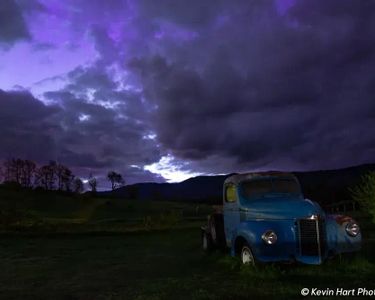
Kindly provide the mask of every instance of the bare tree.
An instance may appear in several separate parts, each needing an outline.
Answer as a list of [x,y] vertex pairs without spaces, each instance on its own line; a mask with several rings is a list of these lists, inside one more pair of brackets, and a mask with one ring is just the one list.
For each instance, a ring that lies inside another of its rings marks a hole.
[[11,158],[13,159],[9,159],[4,162],[5,172],[5,181],[8,182],[15,182],[19,184],[21,184],[21,176],[23,164],[23,160],[19,159]]
[[79,177],[75,177],[72,183],[73,189],[74,192],[80,194],[78,193],[82,193],[84,189],[84,185],[82,181]]
[[36,167],[35,163],[30,160],[25,160],[17,158],[18,159],[12,158],[14,159],[9,159],[4,162],[4,180],[7,182],[15,182],[25,187],[31,187],[35,169]]
[[12,160],[13,170],[13,174],[14,180],[12,181],[18,182],[16,183],[21,184],[22,172],[24,161],[20,159],[14,159]]
[[107,179],[111,182],[111,186],[112,190],[113,190],[125,184],[125,182],[121,174],[114,171],[109,171],[107,175]]
[[67,167],[61,164],[56,164],[55,168],[55,172],[57,180],[57,189],[61,191],[61,190],[65,189],[69,191],[70,189],[70,185],[74,177],[71,170]]
[[12,167],[11,160],[7,159],[9,160],[4,161],[3,166],[3,173],[4,181],[6,182],[11,181],[12,175]]
[[95,193],[96,193],[97,189],[97,179],[91,174],[90,173],[88,182],[92,192]]
[[22,160],[21,177],[20,179],[22,186],[27,187],[27,188],[32,186],[33,178],[36,169],[36,165],[33,161],[29,160],[24,160],[23,162]]
[[37,167],[34,161],[12,158],[7,160],[3,164],[3,169],[1,167],[0,180],[2,176],[5,182],[15,182],[25,187],[32,187],[33,183],[37,186],[43,187],[46,190],[52,190],[56,188],[59,190],[64,190],[70,191],[72,182],[74,178],[72,171],[64,165],[58,164],[54,161],[50,161],[49,164]]
[[3,170],[3,174],[4,180],[5,182],[9,182],[12,181],[13,176],[12,175],[12,160],[7,159],[3,164],[4,169]]
[[71,170],[67,168],[66,168],[63,173],[62,176],[62,183],[63,189],[65,189],[67,191],[71,191],[72,181],[73,183],[74,177],[74,176]]
[[41,166],[41,167],[37,169],[36,174],[36,179],[35,177],[36,184],[42,187],[46,190],[53,190],[55,186],[56,178],[55,171],[56,163],[53,161],[49,161],[51,162],[47,165]]
[[63,179],[62,181],[64,170],[65,172],[65,166],[61,165],[62,164],[57,164],[55,169],[55,173],[57,178],[57,188],[60,192],[63,188]]

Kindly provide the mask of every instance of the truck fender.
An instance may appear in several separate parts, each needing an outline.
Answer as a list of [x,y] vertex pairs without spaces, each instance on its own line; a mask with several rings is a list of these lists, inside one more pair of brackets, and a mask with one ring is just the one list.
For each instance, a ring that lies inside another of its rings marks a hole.
[[346,225],[350,222],[357,222],[349,216],[340,215],[336,214],[327,214],[326,221],[326,226],[327,246],[329,251],[333,254],[348,252],[352,252],[360,250],[362,237],[360,232],[356,237],[352,237],[347,234],[345,229]]
[[258,222],[255,221],[251,222],[241,223],[237,230],[235,231],[232,239],[231,254],[234,256],[238,254],[238,251],[241,251],[240,246],[244,241],[249,245],[252,251],[255,258],[256,259],[258,255],[259,249],[258,245],[262,242],[261,235],[267,230],[272,229],[271,223],[265,222]]

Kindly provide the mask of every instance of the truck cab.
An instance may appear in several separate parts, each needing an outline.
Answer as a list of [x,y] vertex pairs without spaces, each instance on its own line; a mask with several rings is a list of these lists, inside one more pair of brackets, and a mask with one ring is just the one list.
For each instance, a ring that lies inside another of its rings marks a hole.
[[202,228],[202,239],[204,248],[214,247],[229,248],[231,255],[240,257],[243,263],[255,264],[257,262],[299,262],[309,264],[321,264],[327,257],[342,253],[359,251],[361,244],[361,234],[358,223],[348,216],[326,214],[317,203],[304,198],[298,179],[293,174],[280,172],[263,172],[259,173],[238,174],[229,177],[225,180],[223,188],[223,203],[222,210],[210,216],[208,225]]

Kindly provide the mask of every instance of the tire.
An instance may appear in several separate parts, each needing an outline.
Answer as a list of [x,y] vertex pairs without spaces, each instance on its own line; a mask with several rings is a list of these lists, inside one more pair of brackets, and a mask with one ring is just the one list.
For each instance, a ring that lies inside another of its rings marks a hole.
[[212,241],[217,248],[221,249],[225,249],[226,247],[225,235],[224,228],[224,224],[223,215],[221,214],[213,214],[210,219],[209,224],[209,230],[212,240]]
[[244,265],[255,266],[256,262],[255,258],[252,251],[250,247],[247,243],[243,243],[245,244],[242,246],[240,255],[241,263]]
[[202,230],[201,238],[202,244],[202,250],[206,252],[211,252],[213,250],[214,246],[212,240],[212,239],[209,233],[208,233],[204,230]]

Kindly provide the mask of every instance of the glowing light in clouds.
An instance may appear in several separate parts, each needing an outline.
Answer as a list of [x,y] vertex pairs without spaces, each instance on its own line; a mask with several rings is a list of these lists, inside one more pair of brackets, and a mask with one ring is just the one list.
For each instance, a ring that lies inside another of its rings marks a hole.
[[196,176],[203,175],[203,173],[191,172],[186,170],[188,166],[187,162],[177,160],[174,156],[168,154],[167,156],[163,156],[159,161],[159,162],[144,166],[144,169],[153,173],[158,174],[165,178],[167,182],[180,182],[192,177]]

